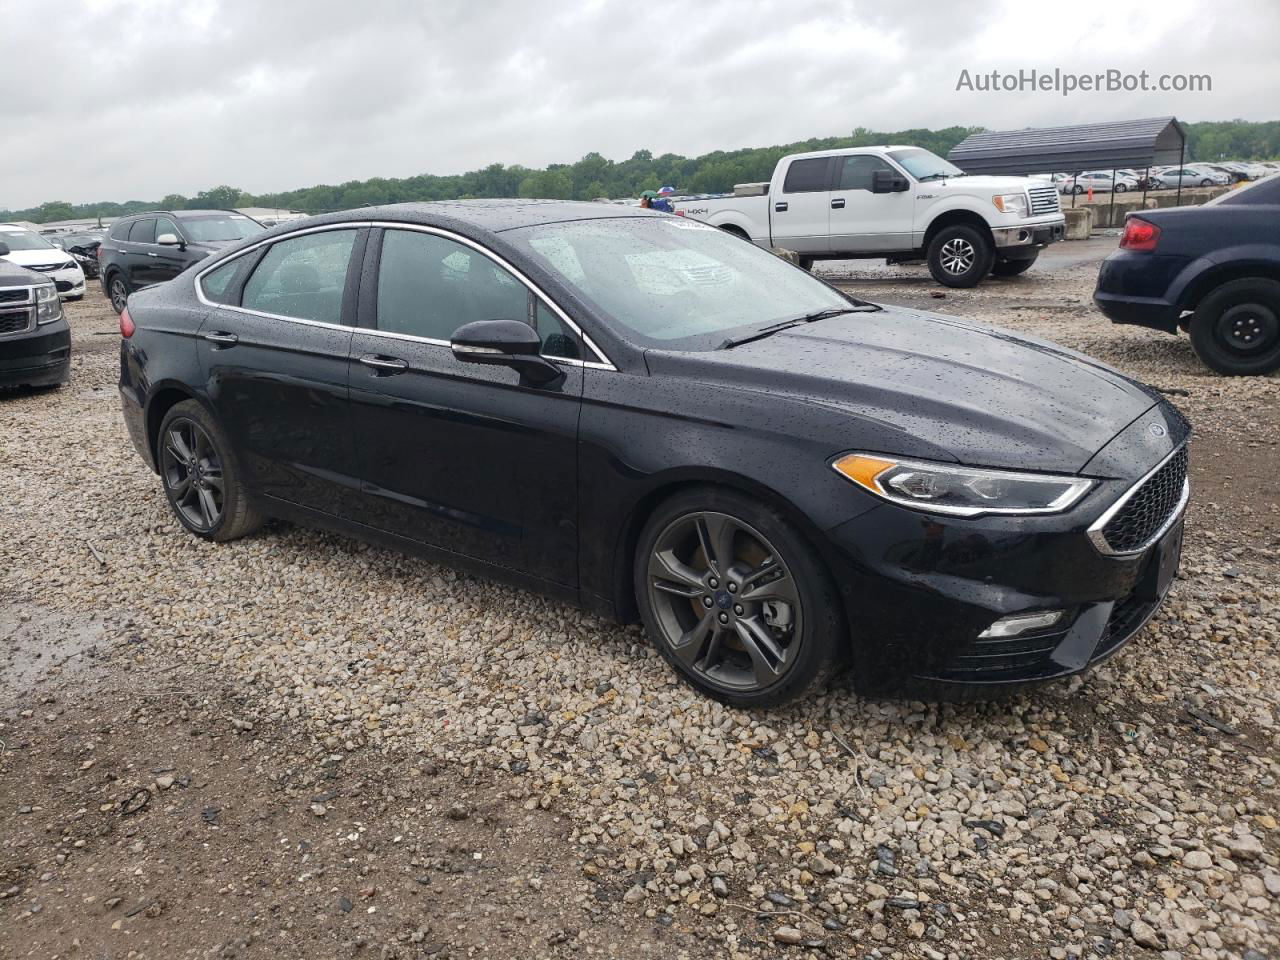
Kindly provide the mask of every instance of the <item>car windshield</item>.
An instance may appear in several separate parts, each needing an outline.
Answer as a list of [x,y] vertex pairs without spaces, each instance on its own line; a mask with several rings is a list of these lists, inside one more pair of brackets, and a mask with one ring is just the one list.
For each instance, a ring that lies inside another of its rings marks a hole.
[[906,149],[890,151],[887,155],[905,168],[915,178],[922,181],[947,177],[964,176],[964,172],[946,160],[926,150],[919,148]]
[[646,345],[706,350],[721,344],[730,330],[740,335],[783,321],[826,310],[849,310],[852,301],[822,282],[760,248],[706,224],[677,217],[659,216],[561,222],[511,230],[503,235],[564,281],[573,291]]
[[51,249],[55,248],[53,244],[37,234],[22,229],[0,228],[0,242],[7,244],[11,251],[21,251]]
[[192,241],[199,243],[237,241],[263,232],[265,228],[247,216],[236,214],[221,214],[201,217],[185,217],[181,219],[182,227]]

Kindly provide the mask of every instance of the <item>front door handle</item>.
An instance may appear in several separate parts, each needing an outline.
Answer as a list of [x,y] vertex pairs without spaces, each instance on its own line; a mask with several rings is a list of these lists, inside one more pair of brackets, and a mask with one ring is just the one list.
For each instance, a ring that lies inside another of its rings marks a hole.
[[786,212],[788,208],[788,202],[775,202],[775,212]]
[[403,359],[381,355],[364,355],[359,358],[360,363],[372,368],[381,375],[392,375],[401,373],[408,369],[408,362]]
[[153,258],[159,256],[156,253],[148,251],[146,255]]
[[844,198],[836,198],[831,201],[831,208],[836,209],[844,209],[846,201]]
[[234,334],[225,332],[211,332],[203,335],[205,340],[223,347],[228,347],[233,346],[238,343],[238,336]]

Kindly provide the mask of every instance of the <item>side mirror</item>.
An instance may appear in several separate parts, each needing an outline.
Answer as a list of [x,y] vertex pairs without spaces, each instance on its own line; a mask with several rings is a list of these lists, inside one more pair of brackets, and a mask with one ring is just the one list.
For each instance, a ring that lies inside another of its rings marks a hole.
[[903,192],[909,189],[909,184],[906,178],[894,172],[881,170],[873,172],[871,193],[880,194],[894,192]]
[[184,246],[176,234],[170,233],[164,233],[156,236],[156,243],[160,245],[169,246]]
[[563,376],[561,369],[540,355],[541,339],[529,324],[521,321],[504,319],[469,322],[458,329],[451,339],[451,349],[456,359],[465,362],[508,366],[520,372],[522,377],[535,384],[548,384]]
[[5,242],[0,241],[0,257],[7,256],[11,251],[9,246]]

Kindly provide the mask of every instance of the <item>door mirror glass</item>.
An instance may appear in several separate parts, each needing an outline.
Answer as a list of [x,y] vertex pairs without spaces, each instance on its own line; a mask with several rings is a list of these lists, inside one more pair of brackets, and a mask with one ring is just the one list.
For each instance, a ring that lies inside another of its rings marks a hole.
[[905,192],[909,186],[907,179],[896,172],[881,170],[877,170],[872,175],[871,192],[879,194],[894,192]]
[[160,245],[169,246],[176,246],[180,244],[179,238],[174,233],[162,233],[156,237],[156,243]]
[[527,379],[536,383],[547,383],[561,376],[561,370],[540,356],[542,341],[537,332],[526,322],[508,319],[471,321],[459,328],[452,336],[450,345],[455,357],[463,362],[504,365],[516,369]]

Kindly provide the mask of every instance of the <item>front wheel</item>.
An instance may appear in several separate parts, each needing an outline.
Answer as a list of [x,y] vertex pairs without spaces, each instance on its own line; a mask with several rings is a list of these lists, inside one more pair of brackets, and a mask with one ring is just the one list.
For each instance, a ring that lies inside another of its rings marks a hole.
[[1195,310],[1190,327],[1191,342],[1196,354],[1207,366],[1224,375],[1265,375],[1280,369],[1280,282],[1261,278],[1247,278],[1226,283],[1209,293]]
[[994,251],[990,238],[974,227],[963,224],[958,224],[942,228],[936,233],[929,244],[927,257],[930,273],[936,281],[950,287],[963,288],[975,286],[991,272],[994,259]]
[[119,273],[112,275],[107,285],[109,298],[112,306],[117,314],[121,314],[127,305],[127,301],[130,290],[128,283]]
[[680,493],[661,505],[649,519],[640,536],[635,559],[634,589],[646,630],[662,655],[686,682],[717,700],[738,707],[768,706],[792,700],[823,683],[833,671],[846,639],[839,598],[823,565],[798,529],[779,512],[737,492],[707,487]]
[[1206,178],[1201,181],[1200,184],[1201,187],[1208,187],[1213,185],[1213,182],[1209,179]]
[[1120,193],[1127,192],[1128,188],[1126,184],[1120,183],[1115,186],[1115,192]]
[[1024,259],[997,259],[992,268],[992,275],[999,277],[1012,277],[1025,272],[1036,262],[1037,256]]
[[263,519],[251,505],[238,462],[221,426],[197,401],[189,400],[174,405],[164,417],[156,441],[157,460],[164,489],[175,516],[189,531],[207,540],[226,541],[244,537],[261,526]]
[[800,256],[798,259],[798,265],[803,269],[811,272],[815,262],[815,258],[811,256]]

